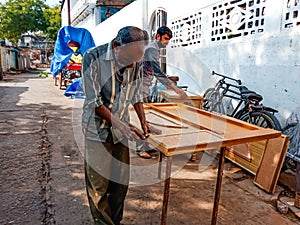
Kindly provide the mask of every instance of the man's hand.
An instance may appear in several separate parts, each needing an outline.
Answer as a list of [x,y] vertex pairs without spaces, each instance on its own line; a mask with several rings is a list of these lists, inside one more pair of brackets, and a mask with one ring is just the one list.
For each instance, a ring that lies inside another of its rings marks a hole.
[[150,125],[149,126],[149,133],[157,134],[158,135],[162,133],[162,131],[161,130]]
[[147,138],[150,134],[150,133],[157,134],[161,134],[162,132],[161,130],[156,128],[152,126],[147,122],[142,124],[142,128],[144,132],[144,136]]
[[142,129],[146,138],[150,135],[150,129],[149,124],[145,121],[144,120],[141,124]]
[[123,124],[117,128],[125,137],[131,140],[145,140],[146,138],[145,134],[134,127],[126,125],[127,124]]
[[184,99],[188,98],[188,96],[185,91],[177,87],[173,90],[179,95],[180,95],[180,97]]
[[188,97],[188,96],[185,91],[179,88],[173,83],[169,86],[167,87],[170,88],[176,92],[182,99],[187,99]]

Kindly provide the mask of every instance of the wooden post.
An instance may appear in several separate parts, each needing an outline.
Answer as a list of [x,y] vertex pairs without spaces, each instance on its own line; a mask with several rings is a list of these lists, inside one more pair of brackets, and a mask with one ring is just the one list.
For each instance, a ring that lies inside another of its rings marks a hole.
[[300,164],[298,161],[297,164],[296,168],[295,181],[296,179],[295,185],[296,183],[295,188],[295,199],[294,206],[298,208],[300,208]]

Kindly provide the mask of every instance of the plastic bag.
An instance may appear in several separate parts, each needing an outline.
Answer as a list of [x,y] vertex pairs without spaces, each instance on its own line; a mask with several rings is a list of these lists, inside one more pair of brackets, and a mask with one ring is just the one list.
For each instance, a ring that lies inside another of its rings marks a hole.
[[300,127],[299,118],[297,114],[293,112],[288,118],[286,122],[286,126],[282,129],[282,133],[289,136],[290,140],[289,148],[288,148],[286,156],[298,162],[300,162]]

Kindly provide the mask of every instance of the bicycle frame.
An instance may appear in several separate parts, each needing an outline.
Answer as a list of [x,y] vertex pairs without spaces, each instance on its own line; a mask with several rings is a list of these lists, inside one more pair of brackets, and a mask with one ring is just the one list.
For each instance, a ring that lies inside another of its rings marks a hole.
[[[238,115],[243,113],[244,112],[246,107],[244,107],[241,109],[242,104],[245,103],[245,99],[242,99],[239,95],[241,94],[237,91],[229,89],[230,87],[234,87],[233,85],[227,84],[226,85],[226,86],[222,92],[220,101],[223,101],[223,98],[226,97],[230,99],[233,99],[238,101],[238,103],[236,107],[235,106],[233,112],[230,113],[232,114],[228,114],[229,116],[234,117],[238,117]],[[228,94],[228,92],[232,93],[233,94]],[[247,105],[246,103],[245,106]],[[222,86],[221,88],[223,88]],[[238,112],[240,113],[237,113]]]
[[[275,118],[274,113],[278,111],[269,107],[265,107],[264,105],[260,103],[263,99],[263,97],[255,92],[250,90],[246,87],[241,85],[242,84],[241,80],[234,79],[224,75],[216,73],[213,71],[212,75],[216,75],[221,76],[221,79],[217,81],[216,85],[212,88],[210,88],[205,92],[204,97],[203,109],[210,111],[215,111],[219,113],[223,114],[255,124],[261,126],[275,128],[279,130],[281,127],[279,121]],[[224,98],[229,99],[230,104],[232,103],[232,99],[238,101],[235,107],[232,106],[232,111],[228,113],[228,105],[226,105]],[[229,79],[237,83],[237,85],[233,84],[232,82],[228,82]]]
[[[230,89],[230,87],[234,87],[238,89],[238,86],[232,84],[225,81],[225,79],[228,79],[234,81],[239,85],[241,85],[241,80],[239,80],[220,74],[217,73],[213,71],[211,75],[217,75],[222,77],[211,90],[212,90],[211,96],[214,95],[216,96],[215,103],[215,104],[212,109],[212,111],[216,110],[216,106],[220,109],[216,111],[218,111],[222,113],[226,112],[223,102],[223,98],[226,97],[237,100],[239,101],[238,105],[239,106],[235,108],[234,112],[229,115],[233,117],[234,113],[235,114],[242,104],[244,102],[242,98],[236,96],[240,96],[240,92]],[[233,93],[230,95],[226,94],[229,92]],[[203,95],[205,96],[207,93]]]
[[[224,83],[225,87],[221,85],[220,89],[223,89],[220,96],[220,101],[223,101],[223,98],[226,97],[230,99],[233,99],[238,101],[238,103],[236,107],[234,107],[234,109],[232,113],[231,113],[227,115],[236,118],[240,118],[242,114],[243,114],[250,111],[266,109],[268,111],[269,107],[265,107],[259,102],[263,99],[255,99],[250,97],[246,98],[242,96],[241,87],[245,88],[243,87],[245,86],[239,86],[232,84],[228,83]],[[250,91],[249,91],[249,93],[255,93]],[[271,112],[275,112],[277,110],[275,110]],[[245,104],[244,105],[244,106],[241,105]]]

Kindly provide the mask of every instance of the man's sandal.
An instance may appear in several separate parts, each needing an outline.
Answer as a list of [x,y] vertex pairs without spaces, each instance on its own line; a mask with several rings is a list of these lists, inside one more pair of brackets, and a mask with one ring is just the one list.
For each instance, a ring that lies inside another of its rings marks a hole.
[[138,153],[138,156],[142,157],[140,158],[149,159],[153,157],[148,153],[145,151],[144,152]]

